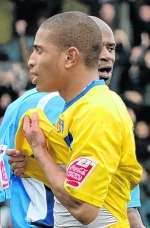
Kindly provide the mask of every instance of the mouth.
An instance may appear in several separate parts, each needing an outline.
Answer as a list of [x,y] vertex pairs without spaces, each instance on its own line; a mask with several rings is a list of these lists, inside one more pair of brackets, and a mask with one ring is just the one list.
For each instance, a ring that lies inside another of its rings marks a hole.
[[30,72],[30,75],[32,84],[37,84],[38,76],[36,73],[32,72]]
[[104,73],[105,72],[110,73],[112,71],[112,67],[108,67],[110,66],[106,67],[99,67],[98,70],[99,72]]
[[100,79],[104,79],[106,81],[111,78],[112,74],[112,67],[108,66],[104,67],[100,67],[98,68],[99,76]]

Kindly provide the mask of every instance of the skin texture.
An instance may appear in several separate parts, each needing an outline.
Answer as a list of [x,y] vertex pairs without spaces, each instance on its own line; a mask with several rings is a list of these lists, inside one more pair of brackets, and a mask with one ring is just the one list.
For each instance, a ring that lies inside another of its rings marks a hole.
[[135,208],[132,208],[128,209],[128,218],[130,223],[130,227],[133,228],[145,228],[145,227],[141,219],[141,217],[137,209]]
[[[59,67],[62,63],[62,58],[68,59],[65,66],[68,67],[74,65],[79,60],[78,51],[74,49],[68,51],[67,55],[65,57],[65,53],[60,53],[56,46],[50,43],[47,44],[48,34],[44,33],[43,29],[38,31],[35,40],[34,49],[29,61],[29,66],[31,75],[33,79],[33,83],[37,84],[37,88],[40,90],[44,90],[49,91],[49,89],[59,85],[63,80],[62,71],[58,72]],[[50,156],[46,152],[45,140],[42,133],[38,127],[38,118],[35,114],[31,122],[28,117],[25,119],[24,126],[24,130],[28,139],[32,145],[36,157],[40,162],[41,166],[45,166],[44,170],[46,174],[48,169],[50,173],[49,166],[47,160],[51,162],[52,166],[51,167],[53,173],[54,169],[58,174],[57,176],[58,180],[62,179],[62,185],[65,177],[65,174],[61,172],[58,167],[56,167]],[[110,28],[102,21],[94,17],[92,17],[102,30],[102,50],[100,54],[99,61],[99,77],[104,79],[108,84],[111,78],[113,69],[113,65],[115,61],[115,43],[113,34]],[[78,215],[83,213],[81,212],[92,209],[82,202],[77,201],[71,198],[65,194],[59,186],[55,186],[56,179],[51,181],[53,184],[53,192],[62,192],[57,197],[62,199],[64,194],[64,198],[62,203],[73,213],[75,217],[79,220],[84,223],[84,218],[80,219]],[[22,175],[24,167],[26,163],[24,157],[21,152],[17,152],[17,155],[15,150],[10,151],[7,153],[11,155],[10,160],[13,169],[16,175]],[[136,209],[129,209],[128,212],[129,221],[132,228],[142,228],[144,227],[138,214]],[[31,141],[29,140],[36,135],[39,140]],[[45,156],[41,153],[35,153],[40,150],[44,150]],[[55,77],[51,78],[50,79],[49,72],[51,72]],[[51,49],[51,53],[44,48],[48,45],[48,49]],[[93,217],[97,215],[97,210],[94,209],[94,213]],[[46,158],[44,162],[44,159],[41,163],[41,156]],[[63,94],[64,88],[60,88]],[[75,93],[77,89],[73,89],[73,93]],[[54,78],[59,76],[58,81]],[[69,206],[70,207],[66,206],[69,201]],[[54,58],[52,58],[52,53]],[[57,59],[57,62],[54,60]],[[44,165],[47,164],[47,166]]]
[[[29,67],[32,80],[32,82],[37,85],[36,86],[39,91],[41,91],[45,90],[47,92],[55,90],[53,88],[57,87],[57,82],[56,78],[60,79],[59,78],[60,74],[59,69],[59,59],[61,59],[61,56],[60,51],[56,46],[49,42],[48,43],[49,34],[50,33],[46,32],[42,29],[39,29],[37,33],[34,42],[33,52],[32,53],[29,60]],[[49,71],[50,72],[52,73],[50,75]],[[52,50],[50,51],[47,50]]]

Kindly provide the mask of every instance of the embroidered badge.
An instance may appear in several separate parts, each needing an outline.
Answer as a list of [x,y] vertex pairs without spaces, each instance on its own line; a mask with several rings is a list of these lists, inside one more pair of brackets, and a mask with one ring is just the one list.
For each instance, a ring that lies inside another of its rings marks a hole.
[[5,164],[3,158],[3,157],[5,153],[6,148],[7,150],[7,146],[5,145],[0,145],[0,189],[5,189],[9,187],[9,181],[6,171]]
[[59,119],[57,124],[57,128],[58,132],[59,132],[63,133],[64,129],[64,121],[60,119]]
[[79,187],[85,180],[96,165],[96,161],[91,159],[82,157],[72,162],[67,171],[66,182],[66,183],[75,188]]

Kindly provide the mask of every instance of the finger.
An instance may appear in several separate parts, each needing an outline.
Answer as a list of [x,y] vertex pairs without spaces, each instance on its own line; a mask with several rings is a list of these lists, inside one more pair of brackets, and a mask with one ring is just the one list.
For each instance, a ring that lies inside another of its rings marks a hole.
[[18,169],[22,168],[20,169],[22,169],[26,167],[26,163],[24,162],[14,162],[10,164],[12,165],[11,166],[13,170]]
[[32,127],[33,129],[37,129],[39,126],[39,122],[38,113],[36,112],[34,112],[32,116]]
[[28,133],[30,130],[31,126],[31,122],[30,117],[26,115],[24,118],[23,123],[23,129],[25,133]]
[[16,167],[16,163],[14,162],[12,162],[11,165],[11,169],[14,171]]
[[13,162],[26,162],[26,157],[23,152],[19,151],[16,151],[16,153],[13,153],[13,157],[12,155],[8,155],[9,161],[10,166]]
[[26,156],[21,156],[23,157],[9,157],[9,162],[10,164],[14,162],[26,162],[25,157]]
[[20,158],[24,158],[25,156],[24,152],[16,150],[16,153],[14,157],[17,159],[18,158],[19,159]]
[[6,154],[9,156],[17,156],[19,153],[20,152],[15,149],[6,149]]
[[21,176],[19,177],[24,176],[24,169],[23,169],[19,168],[21,169],[16,169],[13,171],[16,176]]
[[20,161],[18,160],[23,160],[25,158],[25,154],[23,152],[13,149],[7,149],[6,154],[8,155],[9,159],[10,160],[14,160],[12,159],[17,160]]

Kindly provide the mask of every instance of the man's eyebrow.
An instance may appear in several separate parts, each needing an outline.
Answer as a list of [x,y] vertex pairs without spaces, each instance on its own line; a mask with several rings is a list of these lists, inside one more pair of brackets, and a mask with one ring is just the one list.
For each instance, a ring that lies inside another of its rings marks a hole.
[[111,43],[107,42],[106,44],[107,46],[116,47],[116,43],[115,42]]
[[35,44],[34,44],[33,47],[33,49],[43,48],[39,45]]

